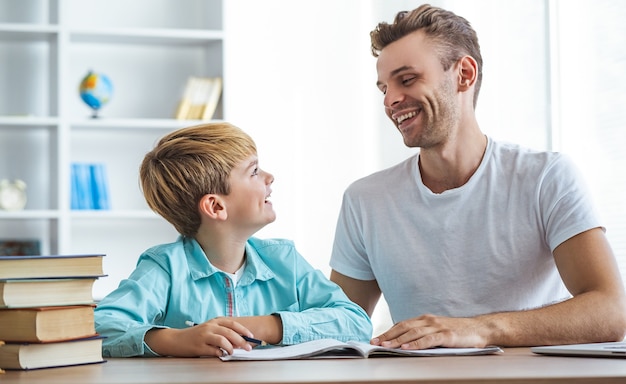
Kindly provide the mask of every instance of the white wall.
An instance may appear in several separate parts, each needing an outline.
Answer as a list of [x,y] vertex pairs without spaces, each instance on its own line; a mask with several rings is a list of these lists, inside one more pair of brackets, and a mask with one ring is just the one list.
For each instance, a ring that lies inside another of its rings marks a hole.
[[299,250],[314,266],[327,272],[335,226],[343,191],[350,182],[378,168],[378,147],[375,121],[372,111],[376,109],[374,59],[369,53],[370,9],[360,0],[325,0],[313,2],[278,0],[257,1],[249,0],[227,0],[225,4],[226,51],[225,56],[225,81],[226,99],[225,114],[228,120],[251,134],[257,143],[261,167],[275,175],[272,197],[278,220],[258,233],[259,237],[281,237],[293,239]]

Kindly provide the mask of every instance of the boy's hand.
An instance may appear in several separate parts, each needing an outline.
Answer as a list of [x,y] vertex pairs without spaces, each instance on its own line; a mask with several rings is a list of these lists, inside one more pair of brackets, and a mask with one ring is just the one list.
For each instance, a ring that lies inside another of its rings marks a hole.
[[162,329],[152,329],[146,333],[145,341],[152,350],[162,356],[190,357],[205,356],[221,356],[225,353],[232,354],[235,348],[251,349],[250,344],[243,339],[241,335],[252,337],[252,333],[246,327],[229,317],[218,317],[203,323],[183,329],[166,328]]

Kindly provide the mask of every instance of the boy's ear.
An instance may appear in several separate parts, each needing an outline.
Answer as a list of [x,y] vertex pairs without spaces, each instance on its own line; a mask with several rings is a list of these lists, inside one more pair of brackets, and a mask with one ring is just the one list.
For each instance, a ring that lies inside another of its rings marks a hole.
[[201,214],[215,220],[225,220],[227,217],[227,215],[225,203],[222,198],[218,195],[214,194],[207,194],[202,197],[199,204],[199,209]]

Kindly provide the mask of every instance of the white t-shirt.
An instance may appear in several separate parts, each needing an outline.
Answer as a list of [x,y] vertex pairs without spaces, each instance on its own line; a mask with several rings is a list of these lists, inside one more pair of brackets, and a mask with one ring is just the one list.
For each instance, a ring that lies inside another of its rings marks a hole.
[[330,266],[339,273],[360,280],[376,279],[387,302],[394,322],[428,313],[456,317],[472,316],[487,313],[535,308],[571,297],[560,279],[551,251],[564,241],[582,232],[600,226],[590,196],[581,176],[570,160],[562,154],[534,151],[489,139],[484,157],[476,172],[464,186],[437,194],[433,193],[422,182],[416,155],[399,164],[356,181],[345,192],[336,231]]
[[230,273],[223,271],[227,276],[229,276],[232,282],[234,288],[236,287],[243,274],[246,265],[246,261],[244,261],[240,268],[236,271],[234,273]]

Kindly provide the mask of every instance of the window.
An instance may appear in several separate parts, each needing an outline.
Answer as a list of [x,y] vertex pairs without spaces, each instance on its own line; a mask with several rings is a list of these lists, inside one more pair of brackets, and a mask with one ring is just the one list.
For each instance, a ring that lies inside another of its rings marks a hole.
[[607,235],[618,261],[623,278],[626,282],[626,48],[626,2],[619,0],[596,0],[592,2],[580,0],[560,0],[551,2],[550,20],[554,43],[551,50],[551,57],[556,58],[553,68],[552,95],[554,107],[554,149],[568,154],[574,159],[584,174],[592,192],[607,231]]

